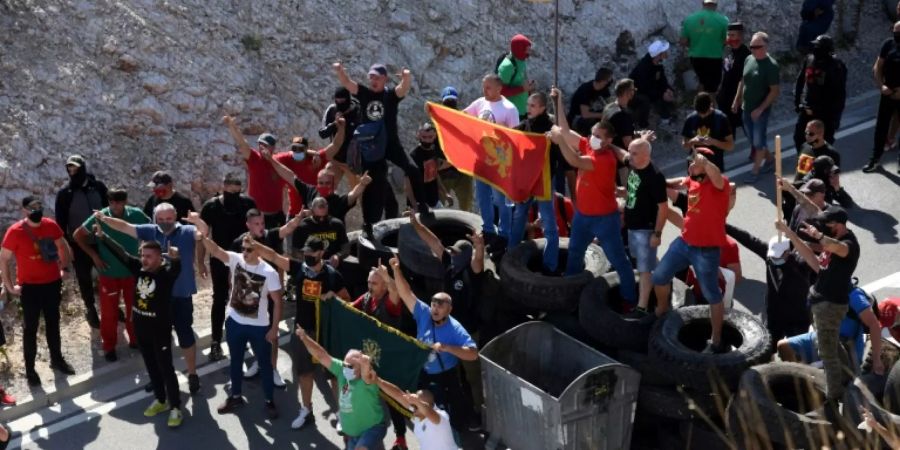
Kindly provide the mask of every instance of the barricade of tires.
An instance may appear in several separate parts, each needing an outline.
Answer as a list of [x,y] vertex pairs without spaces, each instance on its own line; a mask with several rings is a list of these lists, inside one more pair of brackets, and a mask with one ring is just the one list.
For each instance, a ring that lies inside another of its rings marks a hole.
[[[641,383],[632,435],[632,448],[676,449],[819,448],[823,445],[881,445],[874,433],[866,434],[855,428],[861,422],[859,406],[867,406],[880,421],[900,427],[900,365],[895,365],[889,376],[873,381],[864,377],[858,378],[847,388],[842,415],[832,423],[824,413],[824,372],[820,369],[793,363],[771,362],[774,351],[768,331],[757,317],[734,308],[726,313],[722,339],[731,349],[723,354],[702,354],[711,330],[708,305],[691,305],[691,291],[677,278],[673,283],[669,311],[658,318],[652,312],[657,302],[651,293],[650,315],[638,318],[623,313],[624,302],[619,291],[619,280],[599,246],[591,244],[584,257],[584,271],[571,276],[544,274],[541,267],[545,239],[534,239],[508,249],[505,254],[485,258],[485,271],[480,277],[478,301],[480,345],[527,320],[542,320],[641,372]],[[357,236],[355,273],[347,283],[364,286],[369,267],[398,253],[415,292],[423,299],[443,289],[444,266],[416,235],[405,218],[382,221],[374,226],[372,240]],[[447,247],[481,230],[481,217],[466,212],[438,210],[434,219],[425,223]],[[565,271],[569,239],[560,238],[560,273]]]

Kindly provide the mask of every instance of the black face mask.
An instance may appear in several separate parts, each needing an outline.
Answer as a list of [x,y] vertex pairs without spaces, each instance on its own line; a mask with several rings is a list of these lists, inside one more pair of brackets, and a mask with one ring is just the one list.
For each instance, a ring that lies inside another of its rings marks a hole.
[[311,255],[304,255],[304,263],[309,267],[313,267],[317,265],[318,265],[321,260],[319,257]]
[[816,62],[820,62],[825,61],[831,58],[831,54],[828,50],[815,48],[812,53]]
[[893,34],[894,40],[896,43],[900,43],[900,32],[894,32]]
[[43,209],[41,208],[42,209],[38,209],[30,210],[30,211],[27,216],[28,220],[32,222],[33,223],[40,223],[43,217]]
[[351,103],[349,99],[344,99],[344,101],[340,103],[336,101],[335,103],[337,110],[341,112],[345,112],[350,109],[351,105]]
[[327,216],[313,216],[313,220],[317,223],[325,223],[327,219]]

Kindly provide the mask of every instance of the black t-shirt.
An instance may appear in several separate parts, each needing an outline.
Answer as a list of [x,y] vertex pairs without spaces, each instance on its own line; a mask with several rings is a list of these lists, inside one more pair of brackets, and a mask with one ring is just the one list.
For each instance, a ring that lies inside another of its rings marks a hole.
[[[712,113],[705,117],[702,117],[696,112],[691,113],[686,119],[682,131],[682,136],[687,139],[691,139],[697,136],[703,136],[723,141],[732,134],[731,128],[728,120],[724,113],[717,109],[713,109]],[[702,146],[709,148],[714,152],[714,156],[708,158],[724,173],[724,150],[716,146],[703,144]]]
[[[281,240],[279,237],[279,228],[271,228],[273,229],[264,230],[264,235],[260,238],[255,239],[266,246],[274,250],[278,253],[281,253]],[[228,250],[239,253],[242,252],[243,239],[248,235],[249,231],[246,231],[234,239],[228,246]]]
[[896,88],[900,87],[900,46],[892,38],[886,40],[882,46],[879,55],[884,61],[883,69],[884,83],[888,88]]
[[654,230],[656,226],[656,221],[659,203],[667,202],[666,181],[662,173],[651,163],[643,169],[635,169],[630,172],[627,181],[628,196],[627,196],[624,215],[626,228],[632,230]]
[[624,144],[623,137],[628,136],[633,138],[635,131],[635,127],[634,120],[630,112],[626,109],[621,107],[616,101],[608,105],[604,110],[604,118],[612,124],[616,134],[613,143],[620,148],[627,149],[627,146]]
[[851,285],[851,278],[856,268],[860,254],[860,247],[857,239],[853,232],[848,230],[846,235],[838,240],[846,244],[849,248],[848,256],[842,258],[830,252],[824,252],[819,256],[820,262],[820,269],[814,285],[810,288],[809,297],[811,305],[824,301],[841,304],[848,304]]
[[[349,194],[339,195],[335,193],[331,193],[325,198],[328,203],[328,209],[329,215],[342,221],[344,221],[347,213],[351,207],[349,200]],[[315,186],[304,183],[299,178],[295,178],[294,184],[304,205],[310,205],[313,199],[320,196]]]
[[439,201],[438,172],[439,158],[442,154],[435,144],[428,148],[424,147],[420,144],[409,154],[416,164],[423,176],[426,203],[431,207],[435,207]]
[[581,116],[581,105],[587,105],[591,112],[603,112],[610,94],[609,85],[600,90],[594,90],[593,81],[589,81],[580,85],[571,97],[570,106],[567,118],[571,125],[577,116]]
[[[816,158],[823,155],[831,157],[836,166],[840,167],[841,163],[841,156],[827,141],[824,145],[814,148],[807,143],[804,143],[800,150],[798,157],[797,168],[794,181],[797,182],[801,181],[805,175],[812,171],[813,167],[813,163]],[[826,186],[830,186],[826,179]]]
[[179,220],[186,218],[189,212],[195,211],[191,200],[178,192],[176,190],[171,198],[164,200],[158,199],[155,195],[151,195],[145,204],[144,209],[145,214],[152,219],[154,219],[153,211],[156,206],[161,203],[170,203],[176,208],[176,219]]
[[345,227],[342,221],[328,215],[323,222],[318,222],[312,217],[304,218],[293,234],[293,247],[299,249],[303,247],[308,237],[313,236],[317,236],[328,242],[328,246],[325,251],[324,257],[329,259],[332,255],[340,253],[342,247],[349,243]]
[[748,47],[743,44],[736,49],[726,46],[725,54],[723,58],[723,68],[722,81],[717,98],[718,107],[725,111],[729,111],[732,103],[737,93],[737,88],[743,77],[743,71],[745,60],[751,53]]
[[216,196],[206,201],[201,209],[201,219],[211,227],[212,240],[222,248],[228,247],[238,236],[247,231],[246,224],[246,215],[247,211],[256,207],[254,200],[247,196],[241,195],[235,204],[226,204],[222,196]]
[[[518,124],[515,129],[523,131],[542,134],[551,130],[554,123],[553,118],[548,114],[544,114],[531,118],[527,118]],[[555,175],[560,167],[565,169],[569,167],[556,144],[551,143],[550,150],[550,158],[549,162],[551,175]]]
[[397,96],[394,88],[387,88],[381,93],[375,93],[366,86],[359,84],[356,96],[360,105],[360,123],[369,123],[384,120],[384,124],[389,142],[395,142],[399,143],[399,138],[397,120],[399,102],[404,98]]
[[479,315],[477,307],[477,285],[478,275],[473,272],[470,262],[464,269],[454,272],[450,250],[445,250],[441,260],[445,270],[445,292],[451,296],[453,304],[452,316],[469,332],[478,331],[478,319]]
[[316,330],[317,319],[315,302],[321,300],[321,295],[330,291],[336,294],[346,287],[342,276],[337,270],[326,264],[319,273],[314,273],[302,262],[290,259],[289,273],[294,283],[295,289],[296,307],[295,322],[306,330]]

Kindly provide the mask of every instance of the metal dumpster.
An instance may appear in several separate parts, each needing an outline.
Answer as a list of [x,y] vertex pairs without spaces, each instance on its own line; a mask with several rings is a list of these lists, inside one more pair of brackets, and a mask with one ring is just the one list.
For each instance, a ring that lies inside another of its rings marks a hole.
[[629,448],[640,379],[640,373],[591,348],[544,322],[526,322],[491,340],[481,351],[480,355],[485,402],[484,425],[490,436],[486,448],[493,449],[501,442],[514,450],[591,450],[598,449],[624,450]]

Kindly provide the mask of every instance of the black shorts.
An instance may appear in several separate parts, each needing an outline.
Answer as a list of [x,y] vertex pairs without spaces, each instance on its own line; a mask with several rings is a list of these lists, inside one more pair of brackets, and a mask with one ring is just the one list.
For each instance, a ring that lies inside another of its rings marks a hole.
[[706,92],[716,92],[720,85],[722,73],[722,58],[696,58],[692,57],[690,60],[699,82],[703,87]]

